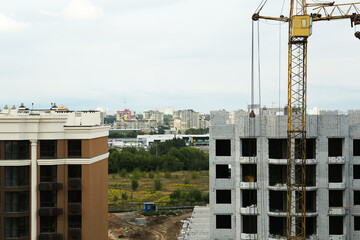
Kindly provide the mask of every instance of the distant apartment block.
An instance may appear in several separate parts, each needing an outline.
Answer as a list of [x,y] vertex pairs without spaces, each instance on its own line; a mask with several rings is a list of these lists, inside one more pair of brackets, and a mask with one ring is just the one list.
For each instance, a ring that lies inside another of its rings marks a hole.
[[195,112],[194,110],[190,109],[186,110],[183,110],[175,111],[173,115],[173,119],[170,122],[171,127],[175,127],[177,130],[184,131],[187,129],[192,129],[190,128],[198,129],[200,126],[199,116],[199,112]]
[[[210,239],[267,239],[271,240],[280,239],[286,239],[286,208],[287,190],[286,186],[287,172],[287,116],[279,113],[284,110],[270,111],[263,109],[262,115],[256,114],[254,118],[249,118],[249,112],[239,111],[234,112],[232,120],[229,119],[229,113],[225,111],[211,111],[210,144]],[[319,115],[307,115],[306,166],[306,239],[316,239],[345,240],[360,239],[360,111],[350,111],[345,114],[340,114],[336,111],[321,111]]]
[[199,121],[199,128],[206,129],[210,127],[210,121],[208,118],[207,120],[205,116],[200,116]]
[[78,111],[60,110],[55,106],[46,110],[29,110],[22,105],[22,107],[9,109],[5,107],[0,113],[0,239],[43,240],[64,240],[107,239],[108,206],[107,193],[108,153],[107,149],[108,127],[102,125],[100,112],[94,111]]
[[158,126],[157,122],[154,118],[154,120],[149,119],[149,120],[142,119],[144,120],[133,119],[131,120],[124,120],[116,121],[114,125],[114,129],[121,129],[134,130],[136,129],[142,131],[154,131]]
[[164,125],[164,113],[161,112],[157,110],[146,110],[148,111],[144,111],[143,119],[146,120],[156,120],[157,125],[160,126]]
[[116,113],[116,119],[117,121],[124,120],[132,120],[136,119],[136,112],[134,111],[128,110],[130,109],[127,109],[123,110],[117,110]]
[[174,111],[174,108],[172,107],[169,107],[165,108],[156,108],[153,110],[158,111],[166,115],[173,115]]

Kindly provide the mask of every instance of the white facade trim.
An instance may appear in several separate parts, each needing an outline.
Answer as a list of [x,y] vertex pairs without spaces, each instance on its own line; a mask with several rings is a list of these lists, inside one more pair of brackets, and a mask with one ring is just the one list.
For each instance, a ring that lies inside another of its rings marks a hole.
[[31,165],[31,160],[0,160],[0,166],[27,166]]
[[37,140],[31,140],[31,193],[30,191],[31,199],[31,238],[32,240],[36,240],[37,238],[37,165],[36,161],[37,157]]
[[37,159],[38,166],[39,165],[65,165],[63,164],[72,165],[87,165],[95,163],[105,159],[108,158],[109,154],[110,153],[106,153],[90,158],[74,158],[54,159]]

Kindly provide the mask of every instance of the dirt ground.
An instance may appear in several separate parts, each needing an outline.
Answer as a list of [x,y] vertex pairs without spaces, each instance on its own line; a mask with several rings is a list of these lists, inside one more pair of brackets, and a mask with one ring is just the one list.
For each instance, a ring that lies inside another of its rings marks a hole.
[[[182,224],[180,221],[191,217],[192,210],[185,210],[183,215],[175,216],[154,216],[148,217],[140,215],[140,212],[121,213],[109,214],[108,217],[108,240],[118,239],[129,240],[169,240],[176,240],[178,235],[179,235]],[[135,218],[145,218],[147,222],[147,226],[137,226],[135,223]]]

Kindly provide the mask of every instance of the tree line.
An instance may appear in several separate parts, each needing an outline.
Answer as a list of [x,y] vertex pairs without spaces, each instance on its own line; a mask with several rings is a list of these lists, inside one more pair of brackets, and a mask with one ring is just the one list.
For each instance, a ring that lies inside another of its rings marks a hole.
[[193,170],[209,170],[209,154],[194,147],[186,147],[184,139],[175,139],[152,145],[149,151],[142,149],[138,149],[130,147],[121,149],[120,153],[117,149],[109,149],[110,154],[109,157],[109,173],[117,173],[124,169],[129,172],[133,171],[136,167],[142,171],[153,171],[157,170],[168,171]]

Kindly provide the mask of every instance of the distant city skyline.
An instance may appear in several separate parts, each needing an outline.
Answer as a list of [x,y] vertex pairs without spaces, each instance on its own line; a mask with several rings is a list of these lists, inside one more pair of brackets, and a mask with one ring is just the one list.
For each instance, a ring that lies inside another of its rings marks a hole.
[[[221,2],[214,0],[125,0],[121,1],[111,0],[21,1],[3,1],[0,12],[1,90],[0,107],[24,104],[29,107],[48,108],[52,102],[74,109],[95,109],[100,106],[109,108],[111,113],[118,109],[128,108],[140,112],[151,109],[171,106],[175,109],[193,109],[204,113],[220,109],[232,110],[245,109],[250,102],[251,62],[251,17],[260,1],[231,0]],[[354,37],[354,30],[348,20],[313,23],[313,35],[309,38],[308,51],[308,109],[316,106],[320,109],[356,109],[360,100],[360,83],[357,79],[360,51],[359,40]],[[275,22],[260,20],[261,105],[270,106],[279,102],[279,89],[281,107],[287,103],[287,24],[280,25]],[[267,2],[262,13],[272,16],[288,15],[289,3],[285,1],[284,9],[281,13],[282,2]],[[255,75],[255,103],[258,103],[258,79]],[[279,88],[279,55],[281,63]]]

